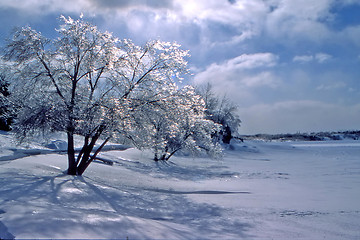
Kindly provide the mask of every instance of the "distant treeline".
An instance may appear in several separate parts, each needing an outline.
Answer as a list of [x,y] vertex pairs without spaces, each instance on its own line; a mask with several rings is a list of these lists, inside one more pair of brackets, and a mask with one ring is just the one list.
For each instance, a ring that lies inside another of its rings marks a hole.
[[348,131],[326,132],[301,133],[289,134],[262,134],[250,135],[246,135],[240,136],[244,140],[253,140],[276,141],[316,141],[337,140],[341,140],[345,139],[358,140],[360,139],[360,133],[359,129],[354,131]]

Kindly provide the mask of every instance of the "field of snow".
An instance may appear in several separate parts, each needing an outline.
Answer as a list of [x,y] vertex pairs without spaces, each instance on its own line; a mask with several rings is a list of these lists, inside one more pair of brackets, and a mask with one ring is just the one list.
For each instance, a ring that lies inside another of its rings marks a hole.
[[0,133],[0,238],[59,238],[164,239],[360,239],[360,141],[294,142],[271,142],[249,141],[237,144],[225,151],[223,159],[217,160],[204,158],[174,157],[168,163],[156,163],[151,160],[151,154],[132,149],[102,152],[101,157],[115,161],[112,166],[94,162],[82,177],[68,176],[63,173],[67,166],[66,155],[54,153],[38,146],[33,146],[30,150],[22,149],[11,142],[12,138],[10,134]]

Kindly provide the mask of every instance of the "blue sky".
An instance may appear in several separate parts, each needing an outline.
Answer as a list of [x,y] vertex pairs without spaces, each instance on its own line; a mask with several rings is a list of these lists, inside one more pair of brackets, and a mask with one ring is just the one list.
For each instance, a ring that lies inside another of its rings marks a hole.
[[77,18],[82,12],[86,19],[104,30],[108,30],[120,38],[130,38],[140,45],[150,38],[177,42],[190,51],[189,65],[193,73],[189,81],[196,84],[210,82],[218,93],[225,94],[239,106],[239,114],[242,120],[241,134],[303,132],[360,129],[360,0],[126,0],[0,0],[0,44],[2,45],[13,27],[29,25],[49,37],[54,36],[60,14]]

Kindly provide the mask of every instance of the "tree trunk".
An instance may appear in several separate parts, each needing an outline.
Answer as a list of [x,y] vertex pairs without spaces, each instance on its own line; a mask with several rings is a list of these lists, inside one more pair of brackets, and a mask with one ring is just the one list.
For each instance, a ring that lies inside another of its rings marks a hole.
[[86,148],[88,147],[89,143],[89,138],[90,138],[89,136],[85,136],[84,140],[84,144],[77,157],[76,161],[76,165],[78,165],[81,159],[82,155],[83,155]]
[[168,155],[164,160],[168,161],[179,149],[180,151],[180,148],[179,148],[175,150]]
[[100,125],[96,131],[89,144],[88,143],[89,138],[87,136],[85,139],[85,143],[82,152],[84,153],[83,154],[77,168],[77,174],[81,176],[86,169],[93,160],[98,153],[103,148],[110,138],[107,138],[102,145],[98,148],[93,157],[91,157],[91,153],[97,141],[102,133],[105,129],[106,128],[104,125]]
[[230,142],[232,138],[231,130],[229,126],[226,126],[225,129],[222,140],[224,142],[222,143],[229,144],[230,144]]
[[97,138],[92,140],[89,146],[84,152],[83,158],[82,159],[77,169],[77,173],[80,177],[81,176],[90,164],[96,157],[98,154],[106,144],[109,140],[110,138],[109,136],[95,152],[91,157],[91,154],[92,150],[96,142]]
[[93,149],[98,138],[95,136],[93,137],[92,138],[90,144],[86,145],[83,149],[84,149],[82,157],[77,168],[77,173],[78,175],[82,175],[85,170],[88,166],[89,165],[88,162],[90,158],[91,153]]
[[91,154],[95,145],[100,136],[106,127],[104,125],[100,125],[97,129],[89,144],[89,136],[85,136],[84,145],[77,157],[77,159],[75,158],[74,139],[74,128],[70,126],[67,131],[68,141],[68,148],[67,152],[68,156],[68,172],[67,170],[68,175],[77,175],[81,176],[89,165],[95,158],[97,154],[98,154],[108,141],[110,138],[109,136],[103,143],[95,152],[92,157]]
[[68,167],[67,174],[70,175],[76,175],[76,170],[77,166],[75,158],[74,140],[74,135],[72,131],[68,131],[67,133],[68,141],[68,147],[67,151],[68,159]]
[[[77,170],[77,163],[75,158],[74,139],[75,126],[74,123],[74,111],[75,101],[76,81],[76,73],[75,72],[75,76],[72,80],[72,95],[71,100],[69,105],[67,105],[68,111],[68,121],[67,128],[68,144],[68,148],[67,152],[68,156],[68,172],[67,170],[68,175],[76,175]],[[64,98],[56,84],[56,83],[52,76],[50,76],[53,81],[53,82],[57,89],[59,95],[64,99]],[[76,68],[75,71],[77,70]]]

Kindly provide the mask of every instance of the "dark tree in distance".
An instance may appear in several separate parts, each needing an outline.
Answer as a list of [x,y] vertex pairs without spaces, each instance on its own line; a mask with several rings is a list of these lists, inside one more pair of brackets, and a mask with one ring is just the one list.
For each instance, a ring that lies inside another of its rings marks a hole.
[[2,71],[0,74],[0,130],[6,131],[10,131],[11,129],[12,118],[13,118],[11,109],[11,105],[9,101],[10,92],[9,91],[9,85],[10,85],[6,78],[6,74]]
[[241,122],[240,118],[238,114],[238,107],[229,99],[225,95],[221,97],[215,94],[210,83],[208,83],[205,85],[197,87],[197,91],[203,98],[205,102],[206,114],[206,118],[213,121],[221,126],[220,130],[216,133],[213,137],[226,144],[230,143],[231,139],[239,137],[239,130]]

